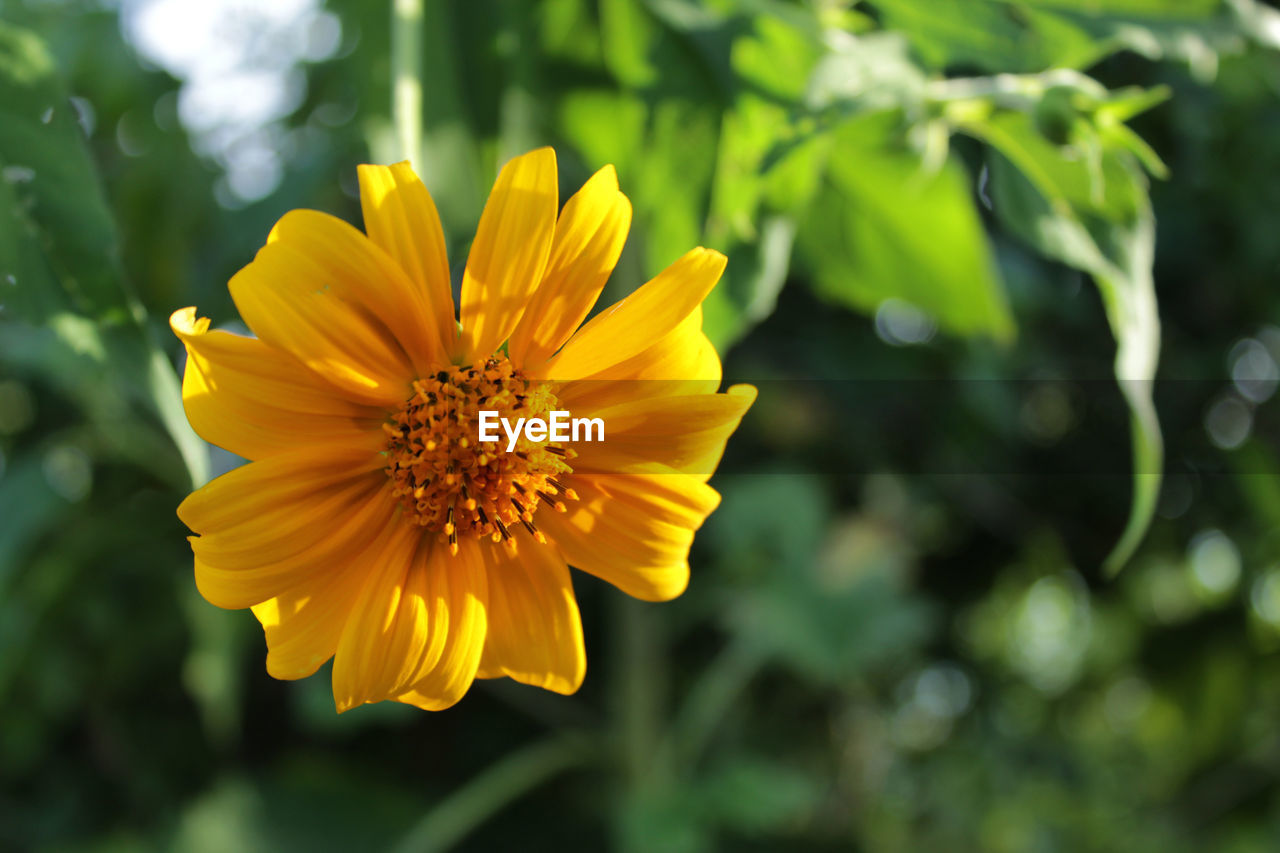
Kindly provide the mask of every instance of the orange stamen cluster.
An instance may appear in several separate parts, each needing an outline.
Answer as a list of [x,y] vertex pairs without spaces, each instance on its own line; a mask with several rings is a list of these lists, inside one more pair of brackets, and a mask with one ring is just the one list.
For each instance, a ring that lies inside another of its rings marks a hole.
[[479,411],[491,409],[514,426],[518,418],[546,417],[559,404],[549,385],[530,381],[503,356],[493,356],[481,365],[454,366],[413,382],[413,394],[383,427],[388,436],[385,469],[408,516],[421,527],[438,532],[456,555],[459,535],[488,536],[515,549],[515,535],[523,527],[538,543],[547,542],[533,521],[539,502],[565,513],[565,500],[577,500],[577,495],[561,479],[572,471],[568,463],[575,453],[553,442],[531,443],[522,434],[512,452],[507,452],[507,435],[499,426],[500,441],[479,442]]

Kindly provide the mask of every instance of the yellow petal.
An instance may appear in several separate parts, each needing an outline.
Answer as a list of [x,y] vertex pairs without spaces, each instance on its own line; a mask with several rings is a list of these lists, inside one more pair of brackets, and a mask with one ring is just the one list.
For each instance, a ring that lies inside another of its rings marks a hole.
[[444,236],[437,210],[429,192],[406,161],[389,166],[358,165],[361,203],[366,231],[370,239],[399,264],[420,292],[424,293],[434,324],[436,337],[450,353],[456,344],[457,328]]
[[548,364],[545,375],[552,380],[572,380],[588,377],[639,354],[677,327],[703,300],[718,280],[726,265],[725,257],[712,249],[698,248],[687,253],[652,280],[595,317],[580,329]]
[[355,310],[368,314],[389,331],[419,374],[428,373],[432,369],[448,362],[450,353],[437,330],[437,315],[427,293],[384,251],[359,230],[341,219],[319,211],[300,209],[285,214],[274,226],[268,237],[268,243],[288,246],[321,268],[321,278],[312,277],[312,286],[332,289]]
[[[389,327],[370,309],[364,298],[376,287],[348,277],[346,268],[331,263],[333,259],[316,253],[313,247],[299,248],[299,241],[276,238],[260,249],[253,261],[233,277],[228,287],[242,318],[262,341],[290,354],[353,400],[390,408],[402,402],[416,370],[413,361]],[[376,270],[366,277],[377,278]]]
[[459,554],[450,556],[443,547],[435,547],[427,556],[427,577],[434,579],[433,594],[449,598],[448,638],[439,660],[426,658],[414,674],[411,688],[391,698],[428,710],[442,710],[456,704],[468,690],[476,675],[487,635],[487,574],[478,543],[472,540],[460,543]]
[[509,343],[509,355],[516,365],[536,364],[550,358],[564,343],[587,315],[612,272],[625,243],[632,216],[631,203],[618,189],[616,172],[612,166],[606,166],[597,172],[565,205],[556,224],[553,248],[543,277]]
[[549,148],[542,148],[513,159],[503,167],[486,203],[466,265],[461,292],[462,349],[465,360],[481,360],[497,350],[514,330],[544,272],[552,244],[558,204],[557,170],[554,152]]
[[489,569],[488,630],[479,676],[486,678],[507,676],[523,683],[570,695],[579,688],[585,675],[586,661],[580,616],[567,565],[554,546],[523,538],[518,553],[512,554],[500,545],[481,543],[481,548],[487,552]]
[[577,416],[585,416],[609,407],[636,401],[643,398],[711,394],[719,388],[722,374],[718,354],[702,331],[702,309],[699,305],[671,331],[640,353],[593,375],[565,383],[558,392],[559,401]]
[[583,381],[677,381],[703,383],[713,382],[712,391],[718,386],[722,375],[721,363],[716,351],[702,330],[703,308],[699,304],[668,333],[637,354],[588,377]]
[[651,601],[669,600],[681,594],[687,585],[689,573],[687,556],[696,529],[717,504],[720,496],[697,477],[678,474],[636,475],[589,475],[574,475],[570,481],[581,500],[570,503],[568,514],[539,511],[535,520],[557,546],[570,565],[605,580],[633,597]]
[[[349,505],[383,474],[382,443],[375,434],[358,442],[314,446],[275,455],[237,468],[213,480],[187,497],[177,509],[179,517],[194,532],[203,536],[226,535],[231,540],[268,536],[273,526],[277,531],[301,527],[311,522],[326,502]],[[254,542],[246,547],[257,547],[264,543]]]
[[208,332],[208,318],[197,318],[193,307],[174,312],[170,319],[171,328],[186,346],[187,359],[182,388],[184,406],[191,425],[201,437],[242,457],[256,459],[314,442],[333,443],[356,438],[360,433],[378,429],[383,417],[381,410],[349,401],[291,357],[255,339],[218,331]]
[[362,564],[355,564],[318,576],[310,583],[290,590],[253,607],[252,611],[262,625],[268,649],[266,671],[274,678],[289,680],[310,676],[334,654],[339,638],[366,578]]
[[639,472],[656,463],[682,473],[696,475],[705,481],[716,469],[728,439],[756,398],[756,388],[748,385],[734,385],[724,394],[649,397],[590,412],[591,417],[599,417],[605,424],[605,437],[603,442],[575,442],[571,446],[578,456],[573,463],[575,472]]
[[246,532],[243,527],[225,533],[191,538],[195,559],[195,577],[198,590],[212,605],[232,609],[249,607],[294,590],[306,593],[313,585],[328,582],[329,576],[360,564],[377,548],[376,540],[387,521],[396,515],[397,502],[385,478],[366,480],[346,495],[343,503],[334,502],[317,513],[296,513],[315,520],[298,528],[271,530],[267,523],[245,538],[236,534]]
[[334,700],[340,712],[364,703],[398,698],[414,690],[443,707],[456,703],[470,686],[479,663],[485,632],[485,576],[479,560],[451,557],[430,535],[411,525],[401,524],[389,538],[355,604],[338,644],[333,671]]

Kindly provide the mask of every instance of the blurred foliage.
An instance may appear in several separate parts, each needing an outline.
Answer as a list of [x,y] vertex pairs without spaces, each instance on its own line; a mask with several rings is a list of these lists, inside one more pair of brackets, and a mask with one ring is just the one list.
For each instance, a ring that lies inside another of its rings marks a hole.
[[[869,3],[657,0],[426,3],[423,175],[437,197],[457,268],[499,162],[540,143],[557,147],[565,194],[609,162],[635,205],[635,228],[604,300],[624,294],[696,243],[725,250],[730,270],[706,306],[706,327],[725,355],[727,378],[760,383],[762,394],[715,480],[725,499],[695,544],[691,591],[669,606],[641,605],[578,575],[592,669],[582,693],[567,700],[505,683],[486,684],[444,715],[374,705],[335,718],[324,675],[289,685],[267,679],[252,617],[213,609],[195,594],[176,504],[189,485],[238,462],[193,437],[182,419],[165,316],[190,303],[223,324],[236,322],[224,285],[285,209],[314,206],[358,222],[354,164],[400,159],[390,118],[389,11],[382,3],[295,4],[293,27],[273,32],[250,4],[210,4],[239,63],[272,69],[286,94],[275,113],[235,133],[206,122],[189,73],[148,52],[135,24],[165,1],[0,0],[0,850],[506,849],[854,849],[1266,851],[1280,835],[1280,550],[1274,393],[1280,380],[1276,213],[1280,206],[1280,12],[1256,0],[875,0]],[[251,154],[280,166],[244,180]]]

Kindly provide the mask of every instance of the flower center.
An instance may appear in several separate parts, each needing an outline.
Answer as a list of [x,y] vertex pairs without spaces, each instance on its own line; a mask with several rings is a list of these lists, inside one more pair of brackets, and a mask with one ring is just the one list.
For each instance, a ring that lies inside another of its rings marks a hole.
[[554,442],[534,443],[521,434],[512,452],[506,452],[507,436],[496,442],[479,442],[478,422],[480,410],[493,411],[513,424],[520,418],[544,417],[557,407],[557,399],[548,384],[531,382],[503,356],[493,356],[480,365],[451,367],[413,383],[414,393],[383,426],[388,437],[385,469],[408,517],[425,529],[437,531],[456,555],[458,536],[488,536],[515,549],[514,533],[522,526],[541,544],[547,541],[532,519],[540,501],[560,512],[566,511],[564,500],[576,500],[578,496],[559,479],[572,471],[567,461],[575,454]]

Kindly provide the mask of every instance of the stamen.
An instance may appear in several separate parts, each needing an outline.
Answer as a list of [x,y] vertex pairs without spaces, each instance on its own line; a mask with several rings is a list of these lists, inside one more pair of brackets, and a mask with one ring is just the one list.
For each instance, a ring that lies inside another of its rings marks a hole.
[[537,511],[543,503],[558,512],[567,512],[564,501],[578,498],[559,478],[573,472],[567,461],[576,455],[570,450],[520,439],[511,452],[506,451],[504,442],[479,442],[477,431],[479,409],[494,410],[501,416],[544,417],[561,406],[549,385],[529,380],[502,355],[477,364],[451,367],[412,382],[410,398],[381,426],[387,438],[385,470],[408,517],[419,527],[438,532],[452,554],[458,553],[461,536],[488,537],[514,551],[517,543],[510,530],[519,521],[539,543],[547,540],[533,522]]
[[547,537],[541,532],[531,520],[522,519],[522,524],[530,533],[537,542],[541,544],[547,544]]

